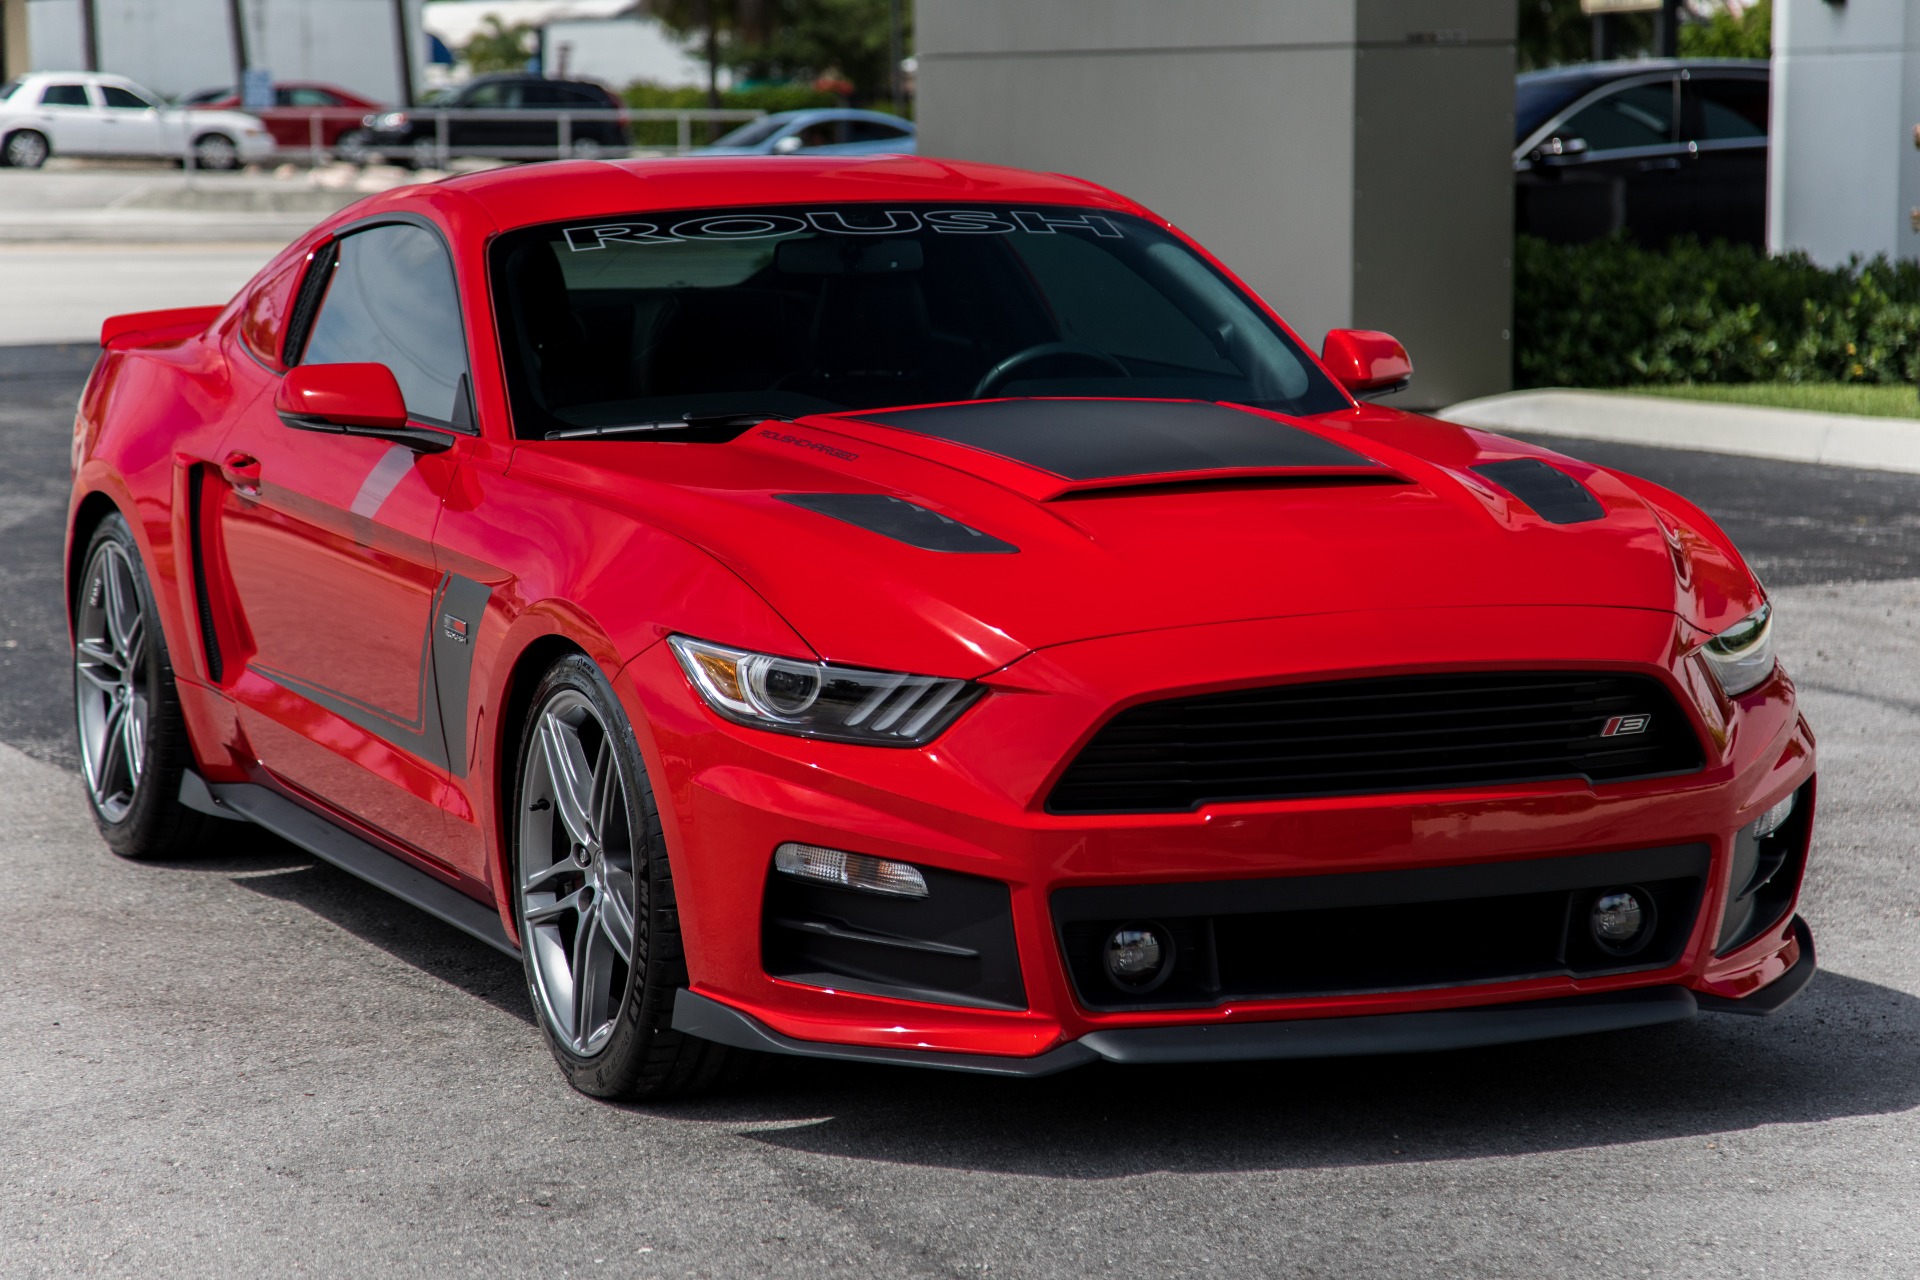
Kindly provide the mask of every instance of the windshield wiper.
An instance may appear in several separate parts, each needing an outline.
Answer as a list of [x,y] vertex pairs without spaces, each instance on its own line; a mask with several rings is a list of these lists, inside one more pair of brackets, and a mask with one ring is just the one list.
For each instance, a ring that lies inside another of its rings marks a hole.
[[766,421],[792,422],[792,417],[775,413],[749,412],[723,412],[703,413],[689,412],[678,419],[587,427],[564,428],[546,432],[543,438],[549,440],[578,439],[708,428],[747,427]]

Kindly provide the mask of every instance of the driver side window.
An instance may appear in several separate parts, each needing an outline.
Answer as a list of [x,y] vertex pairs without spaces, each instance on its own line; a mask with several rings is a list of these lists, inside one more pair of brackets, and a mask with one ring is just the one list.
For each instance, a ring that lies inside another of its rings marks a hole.
[[1584,138],[1591,152],[1671,145],[1675,139],[1675,93],[1672,79],[1633,85],[1611,93],[1574,114],[1555,131],[1559,136]]
[[438,236],[414,224],[389,224],[349,234],[338,241],[324,295],[301,357],[300,364],[383,363],[394,373],[410,415],[427,422],[458,427],[472,426],[466,344],[452,265]]

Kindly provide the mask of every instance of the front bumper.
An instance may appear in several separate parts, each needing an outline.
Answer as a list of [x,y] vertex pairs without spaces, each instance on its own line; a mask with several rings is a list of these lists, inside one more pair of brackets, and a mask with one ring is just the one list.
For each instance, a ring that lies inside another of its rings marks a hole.
[[1702,1010],[1771,1015],[1799,995],[1817,966],[1811,933],[1797,916],[1793,923],[1799,953],[1789,969],[1760,994],[1739,1002],[1698,995],[1684,986],[1635,987],[1615,992],[1468,1009],[1286,1021],[1135,1028],[1098,1031],[1026,1058],[829,1044],[784,1036],[748,1014],[688,990],[677,992],[673,1028],[714,1042],[750,1050],[795,1056],[912,1066],[1000,1076],[1039,1077],[1102,1061],[1130,1065],[1166,1065],[1446,1051],[1629,1029],[1689,1020]]
[[[691,1033],[756,1047],[1027,1074],[1047,1063],[1361,1052],[1367,1043],[1411,1047],[1491,1043],[1685,1018],[1698,1007],[1747,1000],[1811,967],[1810,937],[1791,911],[1717,954],[1738,832],[1813,776],[1813,743],[1782,674],[1736,703],[1724,700],[1686,654],[1698,643],[1673,616],[1638,609],[1423,610],[1416,661],[1405,650],[1409,618],[1391,614],[1289,619],[1095,640],[1033,655],[986,679],[995,691],[926,750],[883,750],[783,737],[725,724],[699,704],[664,645],[643,652],[621,675],[661,802],[692,982],[679,1008]],[[1671,962],[1630,972],[1548,973],[1506,981],[1426,983],[1283,998],[1233,998],[1181,1008],[1091,1008],[1075,990],[1054,912],[1061,890],[1341,876],[1525,863],[1679,845],[1700,847],[1707,868],[1696,913]],[[1698,774],[1594,786],[1577,780],[1438,791],[1212,805],[1188,814],[1049,814],[1044,801],[1060,771],[1105,716],[1134,700],[1266,682],[1438,670],[1585,668],[1638,671],[1664,680],[1694,720],[1707,760]],[[1004,885],[1023,996],[1010,1004],[910,998],[770,975],[760,929],[773,848],[784,841],[814,842]],[[1289,675],[1274,676],[1274,653],[1287,654]],[[1173,688],[1166,672],[1181,671],[1191,682]]]

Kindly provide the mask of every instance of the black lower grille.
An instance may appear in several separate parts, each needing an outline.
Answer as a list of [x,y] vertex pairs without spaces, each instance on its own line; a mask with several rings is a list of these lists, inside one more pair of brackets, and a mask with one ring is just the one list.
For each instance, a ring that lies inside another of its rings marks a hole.
[[1277,686],[1148,703],[1125,710],[1102,727],[1064,774],[1049,799],[1050,811],[1067,813],[1183,811],[1213,802],[1410,791],[1569,778],[1599,783],[1691,772],[1704,764],[1698,738],[1665,684],[1644,675],[1583,672],[1472,672]]
[[[1237,1001],[1424,989],[1555,976],[1586,977],[1667,967],[1679,959],[1693,931],[1711,861],[1707,845],[1684,846],[1468,866],[1252,880],[1074,888],[1055,891],[1051,903],[1069,973],[1083,1007],[1101,1010],[1207,1007]],[[1124,989],[1106,974],[1105,943],[1114,930],[1149,925],[1170,939],[1170,973],[1146,993]],[[1587,922],[1598,897],[1625,888],[1651,906],[1649,932],[1627,955],[1596,943]]]

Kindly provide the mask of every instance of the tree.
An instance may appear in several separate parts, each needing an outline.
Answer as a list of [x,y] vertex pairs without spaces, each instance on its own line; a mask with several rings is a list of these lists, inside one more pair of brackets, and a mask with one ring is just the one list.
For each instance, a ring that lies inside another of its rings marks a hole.
[[[648,0],[648,8],[673,32],[705,43],[714,74],[723,62],[755,80],[796,81],[842,80],[851,85],[852,96],[864,100],[886,98],[891,86],[890,0]],[[902,5],[903,51],[910,50],[911,5]]]
[[519,71],[525,68],[537,45],[537,29],[530,24],[518,23],[508,26],[496,15],[489,15],[478,30],[462,48],[462,57],[475,74],[506,71]]
[[1771,0],[1749,0],[1744,5],[1733,0],[1725,6],[1710,14],[1705,21],[1687,24],[1680,30],[1680,53],[1687,57],[1744,58],[1767,59],[1771,52]]

